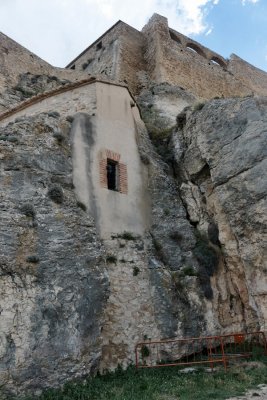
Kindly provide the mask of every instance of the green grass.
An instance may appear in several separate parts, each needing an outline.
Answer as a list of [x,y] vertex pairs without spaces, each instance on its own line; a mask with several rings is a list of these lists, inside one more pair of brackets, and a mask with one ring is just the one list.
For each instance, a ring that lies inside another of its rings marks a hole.
[[121,234],[117,235],[118,238],[122,238],[122,239],[130,241],[131,240],[137,240],[137,237],[133,234],[130,232],[125,231]]
[[[135,370],[134,366],[125,371],[120,369],[113,373],[88,379],[84,383],[68,384],[61,390],[52,390],[48,391],[41,396],[38,400],[172,400],[176,399],[183,400],[189,400],[226,399],[227,397],[244,394],[245,391],[258,385],[267,383],[267,364],[261,364],[244,368],[241,366],[230,367],[226,372],[222,369],[216,372],[210,373],[200,369],[193,373],[183,374],[178,367],[163,368],[155,369],[143,369]],[[27,398],[27,400],[31,400],[34,398]]]

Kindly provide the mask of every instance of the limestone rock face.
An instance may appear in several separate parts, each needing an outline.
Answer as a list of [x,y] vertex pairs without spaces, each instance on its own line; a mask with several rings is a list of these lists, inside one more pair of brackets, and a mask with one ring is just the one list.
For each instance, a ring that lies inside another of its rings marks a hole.
[[221,325],[233,330],[235,326],[241,328],[264,328],[267,315],[266,310],[267,281],[266,268],[266,235],[267,209],[266,198],[267,188],[266,173],[267,137],[266,133],[267,119],[267,98],[246,98],[242,99],[213,100],[193,112],[189,111],[178,117],[178,129],[173,138],[174,148],[184,149],[174,153],[181,182],[180,191],[190,219],[200,231],[210,234],[214,223],[218,230],[218,240],[223,256],[223,268],[213,279],[214,298],[213,303]]
[[103,256],[103,248],[96,233],[94,222],[87,214],[82,204],[77,203],[73,190],[71,154],[68,136],[70,125],[65,119],[61,119],[58,113],[54,112],[48,114],[40,114],[36,117],[22,118],[0,130],[1,163],[0,240],[1,257],[0,264],[0,381],[3,388],[15,394],[22,393],[26,389],[34,392],[46,387],[57,386],[68,379],[85,375],[98,367],[101,350],[100,332],[103,321],[103,313],[108,295],[108,283]]
[[[114,369],[120,364],[126,367],[135,360],[135,344],[147,338],[155,339],[200,336],[262,328],[266,320],[266,183],[264,176],[266,169],[267,98],[221,99],[193,106],[194,98],[179,88],[163,84],[143,92],[139,101],[147,129],[140,119],[135,120],[137,144],[149,194],[150,226],[142,237],[125,231],[100,240],[95,222],[84,204],[77,202],[74,191],[71,143],[69,139],[72,117],[63,117],[55,110],[22,117],[14,116],[13,121],[0,129],[0,177],[1,181],[0,200],[0,381],[7,394],[35,393],[47,387],[56,387],[74,378],[84,376],[99,370]],[[44,75],[32,83],[32,75],[28,74],[21,83],[24,89],[41,90],[48,84],[55,85],[59,82]],[[175,120],[175,100],[181,97],[177,104],[177,113],[184,109]],[[168,360],[174,355],[165,353]]]

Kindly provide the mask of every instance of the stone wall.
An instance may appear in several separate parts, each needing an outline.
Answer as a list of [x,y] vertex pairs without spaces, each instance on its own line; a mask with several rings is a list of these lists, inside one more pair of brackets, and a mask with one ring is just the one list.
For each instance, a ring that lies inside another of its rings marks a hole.
[[78,71],[83,71],[87,73],[101,75],[112,80],[129,84],[130,89],[135,93],[139,90],[137,73],[145,69],[143,54],[143,35],[138,31],[121,21],[119,21],[96,41],[91,45],[66,67]]
[[267,94],[267,73],[257,68],[243,60],[235,54],[232,54],[229,61],[228,66],[228,71],[241,81],[243,85],[247,85],[251,88],[254,93],[259,95],[266,96]]
[[230,61],[226,60],[220,55],[205,47],[193,40],[169,28],[167,19],[155,13],[141,33],[120,21],[112,27],[78,57],[67,66],[73,69],[74,63],[77,71],[85,71],[92,74],[101,74],[115,80],[126,83],[134,94],[140,94],[141,89],[146,89],[155,84],[167,83],[171,85],[181,87],[194,96],[200,99],[208,99],[216,97],[242,97],[257,94],[263,95],[267,94],[267,88],[266,84],[267,74],[259,70],[236,56],[231,56]]
[[172,85],[178,85],[200,98],[205,99],[215,97],[247,96],[252,93],[248,83],[244,84],[237,78],[227,71],[227,61],[217,54],[210,51],[194,41],[169,28],[167,19],[158,15],[154,15],[149,22],[143,29],[143,33],[147,38],[147,44],[146,57],[150,70],[149,72],[152,80],[158,83],[163,82],[167,82]]
[[80,72],[75,72],[61,68],[54,67],[43,60],[13,40],[0,32],[0,112],[7,110],[22,101],[34,95],[67,83],[83,79],[88,78],[88,74]]

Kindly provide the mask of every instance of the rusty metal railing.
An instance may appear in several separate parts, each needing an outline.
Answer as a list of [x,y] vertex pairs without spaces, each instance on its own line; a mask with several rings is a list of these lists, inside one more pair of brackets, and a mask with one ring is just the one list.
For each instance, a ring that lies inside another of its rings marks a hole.
[[150,340],[146,340],[137,344],[135,350],[136,368],[150,368],[171,366],[208,365],[213,369],[215,365],[222,363],[225,369],[230,362],[240,359],[250,359],[254,357],[267,355],[267,343],[265,335],[262,330],[257,332],[243,333],[238,333],[205,337],[154,341]]

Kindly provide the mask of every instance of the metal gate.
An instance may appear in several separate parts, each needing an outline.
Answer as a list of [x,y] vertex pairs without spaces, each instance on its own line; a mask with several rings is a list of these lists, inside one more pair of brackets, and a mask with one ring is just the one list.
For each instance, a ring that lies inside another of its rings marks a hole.
[[208,365],[212,368],[217,364],[222,363],[226,369],[228,363],[238,359],[247,359],[256,358],[260,356],[267,356],[267,343],[265,335],[262,330],[257,332],[243,333],[238,333],[223,335],[204,337],[154,341],[150,340],[146,340],[137,344],[135,350],[136,368],[146,368],[170,366]]

